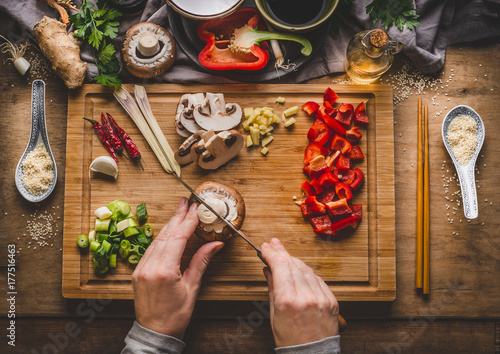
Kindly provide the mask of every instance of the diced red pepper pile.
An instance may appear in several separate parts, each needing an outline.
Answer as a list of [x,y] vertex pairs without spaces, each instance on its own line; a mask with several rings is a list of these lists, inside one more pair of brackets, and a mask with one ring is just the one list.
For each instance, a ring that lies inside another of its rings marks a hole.
[[[322,106],[311,101],[305,103],[302,108],[308,115],[316,119],[308,132],[307,137],[310,142],[305,150],[303,171],[309,178],[300,186],[306,197],[299,202],[304,217],[310,221],[315,233],[325,236],[336,236],[338,231],[349,226],[355,230],[361,220],[362,212],[362,204],[352,204],[353,194],[360,189],[364,181],[364,172],[354,165],[364,159],[364,154],[358,144],[362,136],[359,126],[367,126],[369,122],[363,101],[354,109],[353,105],[343,103],[337,108],[333,107],[339,96],[329,87],[324,93]],[[351,126],[353,122],[357,126]]]

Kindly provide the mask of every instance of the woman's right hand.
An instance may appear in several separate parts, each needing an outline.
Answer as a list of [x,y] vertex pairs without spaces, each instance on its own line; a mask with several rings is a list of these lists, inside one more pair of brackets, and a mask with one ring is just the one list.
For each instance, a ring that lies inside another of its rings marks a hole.
[[290,255],[278,239],[273,238],[270,243],[263,243],[261,249],[262,255],[269,267],[264,268],[264,274],[268,282],[271,324],[275,341],[277,347],[283,347],[303,344],[316,341],[339,334],[338,318],[339,306],[335,297],[322,278],[316,275],[310,267],[300,260]]

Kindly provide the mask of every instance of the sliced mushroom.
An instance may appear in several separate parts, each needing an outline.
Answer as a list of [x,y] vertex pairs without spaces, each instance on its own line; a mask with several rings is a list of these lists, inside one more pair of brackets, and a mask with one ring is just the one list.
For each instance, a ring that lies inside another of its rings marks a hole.
[[201,106],[203,103],[205,98],[203,93],[199,93],[197,94],[190,94],[187,99],[187,105],[181,113],[180,116],[180,121],[184,128],[191,133],[194,133],[202,129],[196,122],[194,119],[193,112],[196,106]]
[[173,63],[175,58],[175,43],[171,35],[163,28],[155,24],[147,22],[143,22],[135,25],[130,28],[125,35],[122,44],[122,56],[125,67],[132,75],[142,78],[150,78],[160,74],[169,69]]
[[235,103],[227,104],[226,106],[223,93],[215,94],[207,92],[206,95],[205,104],[201,106],[196,106],[193,112],[194,119],[199,126],[207,130],[212,129],[217,132],[234,128],[241,122],[242,116],[242,111],[240,106]]
[[207,151],[202,153],[198,160],[199,166],[204,169],[214,170],[228,162],[237,155],[244,145],[244,138],[241,134],[234,130],[222,132],[214,136],[204,143],[204,147]]
[[179,135],[183,137],[187,137],[191,136],[191,133],[184,127],[180,121],[180,118],[182,113],[188,106],[188,99],[190,95],[191,94],[186,94],[181,97],[181,98],[177,107],[177,109],[175,119],[175,125],[176,131]]
[[[243,224],[245,213],[245,204],[242,196],[236,189],[221,183],[211,181],[207,181],[197,186],[194,191],[198,195],[220,215],[233,224],[236,229],[240,229]],[[200,205],[197,212],[200,221],[195,231],[196,235],[208,242],[215,241],[225,241],[233,236],[233,232],[225,223],[221,221],[209,210],[205,206]],[[190,204],[197,202],[195,198],[191,196]]]
[[191,136],[186,139],[175,154],[174,156],[176,160],[180,165],[184,165],[193,162],[191,154],[191,150],[194,145],[202,139],[202,137],[207,131],[201,130],[191,135]]

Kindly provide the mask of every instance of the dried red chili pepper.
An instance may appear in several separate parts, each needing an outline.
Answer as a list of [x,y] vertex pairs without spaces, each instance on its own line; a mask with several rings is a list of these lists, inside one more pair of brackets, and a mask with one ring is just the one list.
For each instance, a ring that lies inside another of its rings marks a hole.
[[101,113],[101,117],[102,127],[104,132],[107,139],[110,143],[116,153],[121,156],[123,153],[123,146],[121,141],[115,133],[111,126],[104,115],[104,113]]
[[92,119],[90,119],[83,117],[83,119],[88,121],[92,123],[96,134],[106,149],[110,154],[113,159],[118,163],[119,161],[110,143],[107,139],[103,129],[100,123]]
[[138,162],[144,171],[141,161],[141,156],[136,145],[126,132],[118,125],[112,116],[108,113],[106,113],[107,117],[108,118],[113,129],[118,136],[122,142],[127,152],[132,160]]

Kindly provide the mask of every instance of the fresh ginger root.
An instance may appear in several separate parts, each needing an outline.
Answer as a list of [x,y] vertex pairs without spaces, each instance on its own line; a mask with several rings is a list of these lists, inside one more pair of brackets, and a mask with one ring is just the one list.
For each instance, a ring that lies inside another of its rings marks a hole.
[[87,63],[80,60],[80,46],[82,42],[76,38],[72,33],[66,34],[66,25],[50,17],[44,16],[42,20],[34,26],[34,32],[42,52],[50,61],[55,72],[64,82],[69,89],[76,88],[82,86],[88,66]]

